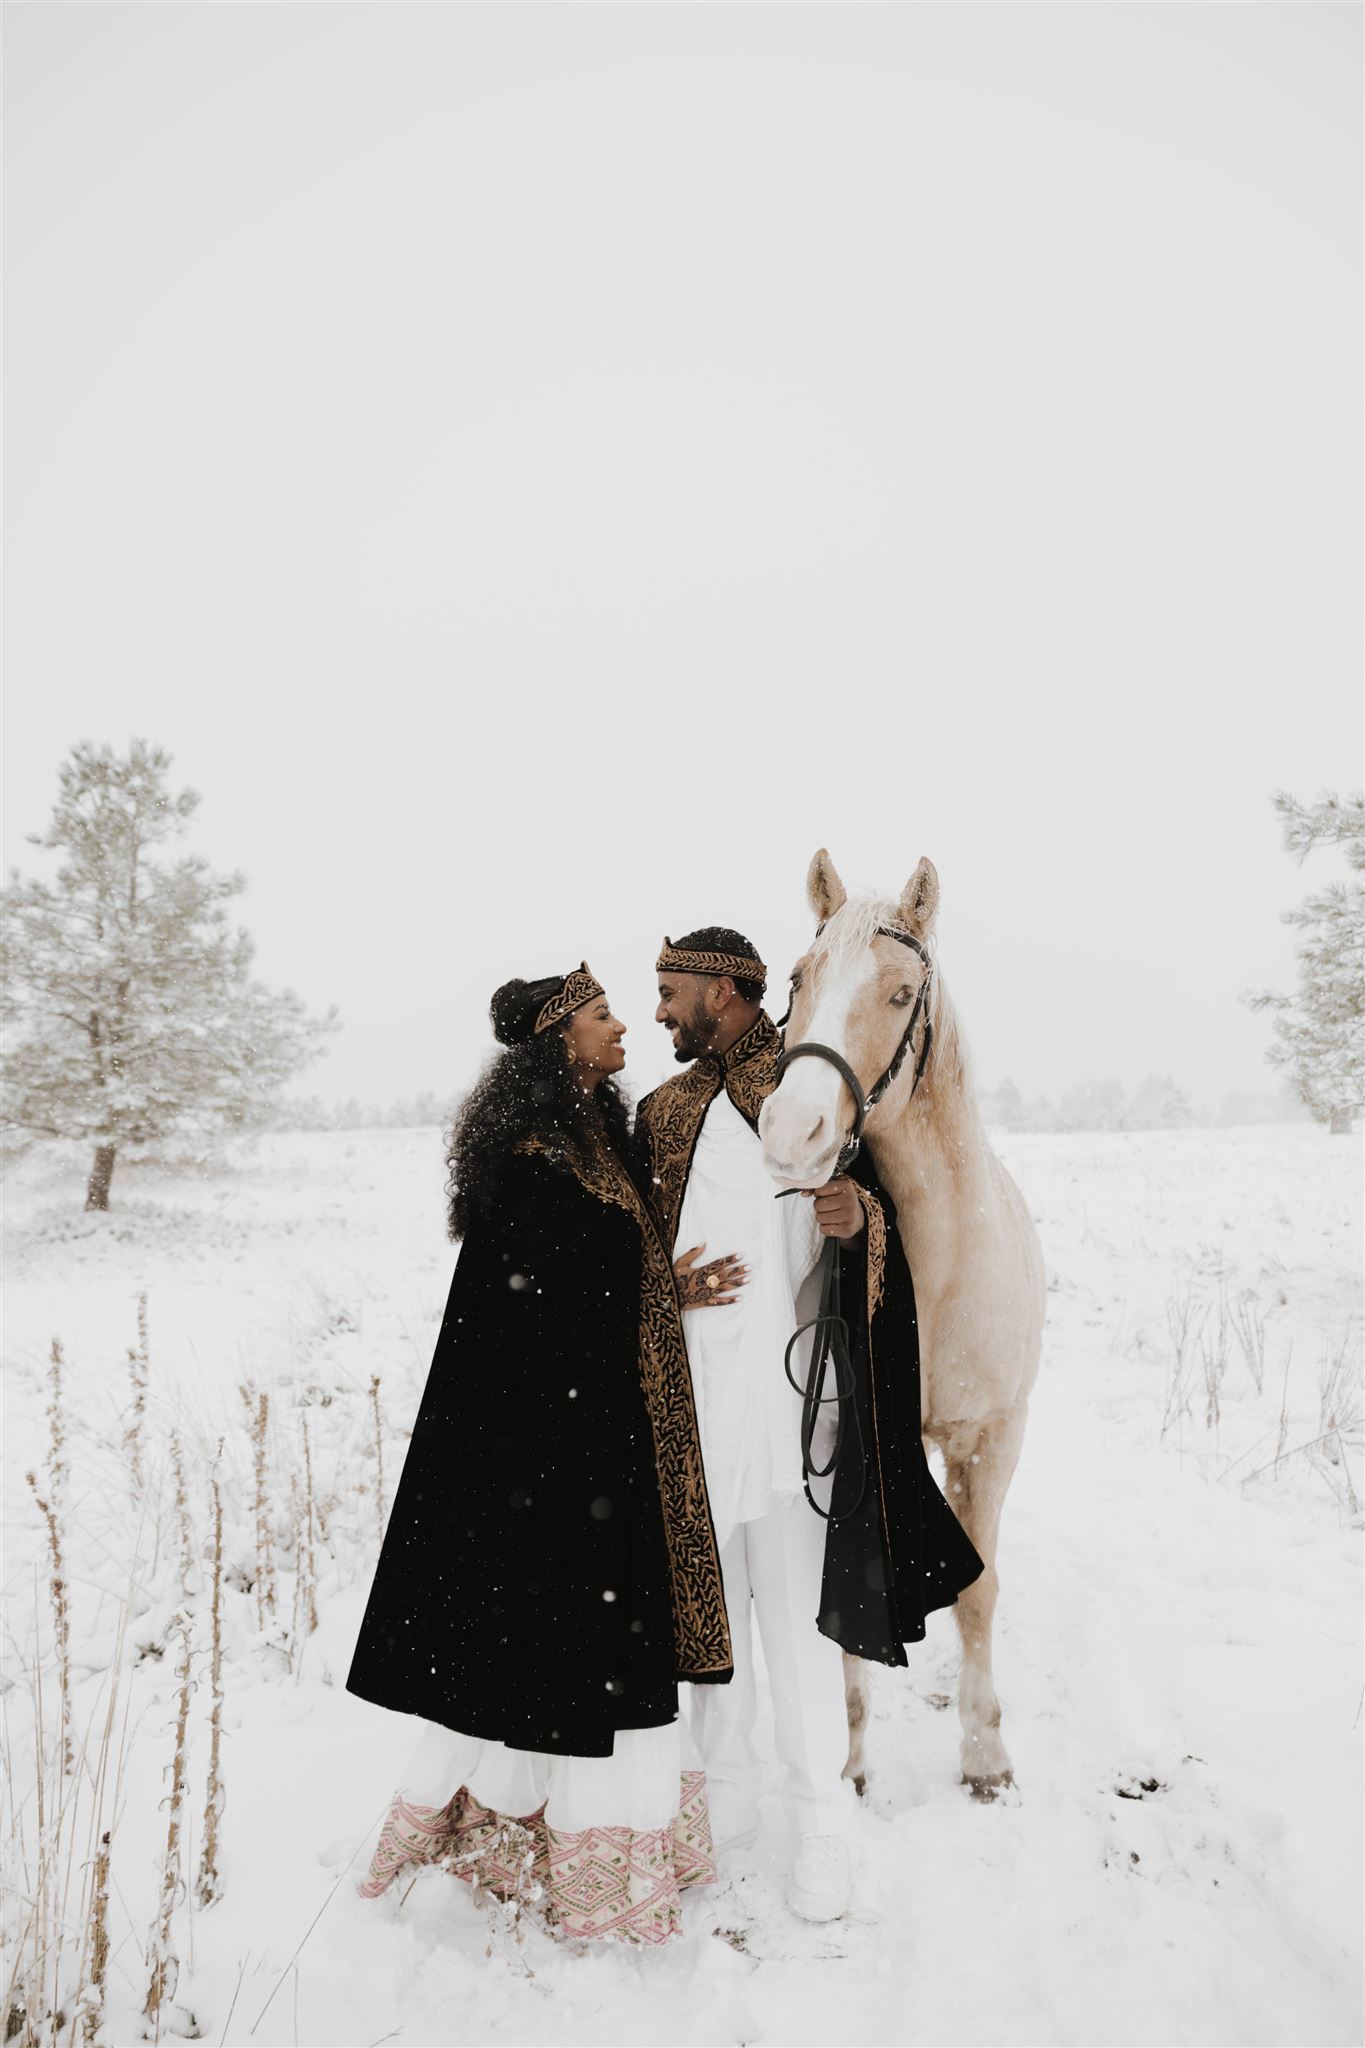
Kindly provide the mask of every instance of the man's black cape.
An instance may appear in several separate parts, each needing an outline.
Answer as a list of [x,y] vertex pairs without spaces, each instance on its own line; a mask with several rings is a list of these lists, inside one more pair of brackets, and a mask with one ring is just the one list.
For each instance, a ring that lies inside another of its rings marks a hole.
[[857,1416],[867,1454],[866,1484],[858,1455],[859,1432],[850,1426],[833,1481],[818,1626],[851,1654],[892,1665],[907,1663],[903,1644],[924,1638],[928,1613],[952,1604],[985,1566],[932,1476],[922,1442],[919,1343],[912,1276],[898,1233],[894,1203],[879,1183],[870,1157],[864,1151],[847,1171],[865,1193],[864,1208],[875,1201],[886,1223],[879,1304],[868,1317],[869,1274],[875,1271],[872,1216],[860,1238],[838,1250],[842,1312],[847,1322]]

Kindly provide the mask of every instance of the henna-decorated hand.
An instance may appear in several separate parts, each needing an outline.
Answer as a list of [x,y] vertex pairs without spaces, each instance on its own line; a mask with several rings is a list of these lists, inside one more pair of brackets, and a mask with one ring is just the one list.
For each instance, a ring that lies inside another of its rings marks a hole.
[[698,1266],[694,1263],[706,1247],[698,1245],[678,1257],[673,1268],[680,1306],[684,1310],[701,1307],[727,1305],[738,1299],[738,1291],[749,1278],[748,1269],[737,1255],[727,1255]]
[[823,1235],[846,1243],[852,1241],[864,1228],[864,1214],[855,1183],[846,1176],[839,1176],[820,1188],[802,1192],[814,1200],[817,1222]]

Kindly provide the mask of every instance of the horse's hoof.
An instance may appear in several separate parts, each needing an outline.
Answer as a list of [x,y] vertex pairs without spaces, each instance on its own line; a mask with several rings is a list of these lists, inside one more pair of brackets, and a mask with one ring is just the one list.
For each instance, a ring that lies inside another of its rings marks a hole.
[[852,1782],[857,1796],[860,1800],[865,1796],[866,1788],[866,1781],[865,1774],[859,1773],[853,1777]]
[[964,1773],[961,1782],[968,1787],[973,1800],[982,1803],[992,1803],[1002,1791],[1015,1785],[1013,1770],[1008,1769],[1002,1772],[987,1776],[972,1776]]

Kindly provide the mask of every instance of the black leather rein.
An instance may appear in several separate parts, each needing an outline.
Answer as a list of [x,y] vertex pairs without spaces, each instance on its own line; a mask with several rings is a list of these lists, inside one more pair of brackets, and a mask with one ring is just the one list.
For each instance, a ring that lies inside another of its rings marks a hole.
[[[859,1513],[868,1485],[868,1462],[850,1357],[848,1324],[841,1312],[838,1240],[829,1237],[822,1251],[820,1309],[815,1317],[797,1327],[784,1352],[784,1371],[790,1385],[802,1398],[801,1449],[804,1491],[812,1509],[829,1522],[843,1521]],[[912,949],[923,962],[924,975],[904,1033],[889,1066],[866,1095],[854,1069],[838,1050],[811,1039],[783,1049],[776,1071],[779,1084],[792,1059],[804,1056],[820,1058],[835,1068],[850,1091],[854,1106],[854,1126],[838,1157],[831,1177],[845,1172],[859,1152],[866,1119],[894,1083],[906,1059],[916,1027],[923,1016],[922,1042],[910,1091],[912,1099],[925,1070],[934,1034],[928,1008],[933,966],[926,947],[910,933],[879,927],[876,935],[890,937]],[[819,1506],[810,1490],[812,1477],[832,1478],[840,1463],[851,1419],[857,1439],[861,1474],[857,1498],[838,1515]],[[836,1403],[835,1437],[826,1465],[817,1468],[812,1461],[813,1438],[821,1406]],[[810,1367],[803,1387],[792,1373],[792,1351],[809,1328],[815,1330]],[[832,1366],[835,1392],[824,1395],[825,1374]],[[777,1199],[799,1190],[782,1190]]]

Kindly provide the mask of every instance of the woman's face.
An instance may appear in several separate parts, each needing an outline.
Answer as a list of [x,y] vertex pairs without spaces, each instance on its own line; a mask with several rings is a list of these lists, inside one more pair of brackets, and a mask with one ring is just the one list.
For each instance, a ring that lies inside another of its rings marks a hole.
[[622,1043],[627,1027],[613,1016],[607,997],[603,996],[594,999],[573,1012],[562,1028],[567,1050],[572,1056],[573,1070],[586,1085],[594,1086],[603,1076],[618,1073],[626,1063]]

